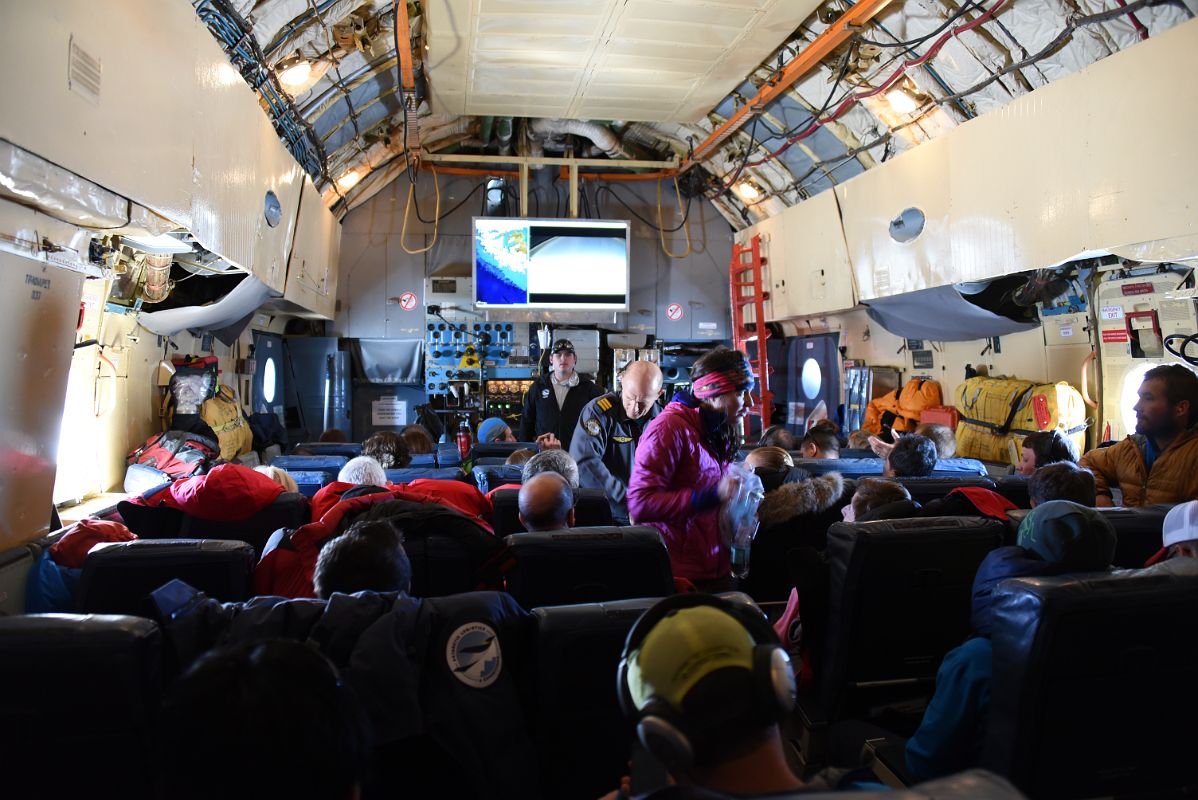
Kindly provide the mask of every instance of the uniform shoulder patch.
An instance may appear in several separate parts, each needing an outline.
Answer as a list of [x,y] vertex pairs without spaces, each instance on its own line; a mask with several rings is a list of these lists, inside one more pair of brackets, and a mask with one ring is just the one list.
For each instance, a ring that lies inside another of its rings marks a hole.
[[451,674],[465,685],[474,688],[486,688],[496,681],[502,669],[502,656],[499,640],[494,630],[483,622],[471,622],[458,627],[449,637],[446,648],[446,661]]
[[601,410],[605,412],[610,410],[612,407],[612,403],[610,399],[606,397],[601,397],[596,400],[596,406]]
[[592,436],[598,436],[601,434],[602,430],[598,420],[592,417],[585,420],[583,424],[584,429]]

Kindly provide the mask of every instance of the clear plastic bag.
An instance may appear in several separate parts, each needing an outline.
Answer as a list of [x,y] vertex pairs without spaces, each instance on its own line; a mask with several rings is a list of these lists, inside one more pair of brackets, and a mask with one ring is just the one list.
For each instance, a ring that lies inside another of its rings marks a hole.
[[749,570],[749,557],[751,544],[759,525],[757,510],[765,495],[761,480],[754,472],[742,464],[736,462],[728,467],[727,475],[733,479],[733,492],[721,508],[720,525],[724,543],[730,550],[733,576],[739,578],[747,577]]

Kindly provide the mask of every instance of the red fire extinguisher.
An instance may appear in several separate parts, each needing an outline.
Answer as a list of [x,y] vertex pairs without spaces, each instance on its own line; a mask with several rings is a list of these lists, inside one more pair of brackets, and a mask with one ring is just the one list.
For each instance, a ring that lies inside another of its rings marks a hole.
[[467,458],[472,447],[472,436],[467,417],[463,417],[460,421],[458,430],[456,436],[456,440],[460,455],[463,460]]

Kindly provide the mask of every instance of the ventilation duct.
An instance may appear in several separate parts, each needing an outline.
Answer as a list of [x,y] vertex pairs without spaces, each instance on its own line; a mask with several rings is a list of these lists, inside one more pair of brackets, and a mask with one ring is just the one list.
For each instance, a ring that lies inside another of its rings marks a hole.
[[590,140],[598,151],[612,159],[628,159],[632,156],[625,150],[618,136],[606,126],[589,121],[539,118],[530,121],[529,136],[534,141],[543,141],[550,136],[566,134],[580,136]]

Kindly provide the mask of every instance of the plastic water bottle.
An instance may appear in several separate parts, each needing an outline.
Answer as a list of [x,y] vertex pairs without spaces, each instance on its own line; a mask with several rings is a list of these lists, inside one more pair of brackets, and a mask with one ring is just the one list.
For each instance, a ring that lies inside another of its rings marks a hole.
[[472,445],[472,437],[467,417],[463,417],[460,421],[458,430],[456,436],[456,441],[461,458],[464,460],[468,458]]
[[758,528],[758,521],[754,519],[737,527],[730,546],[731,568],[733,576],[739,579],[745,579],[749,573],[751,544]]

